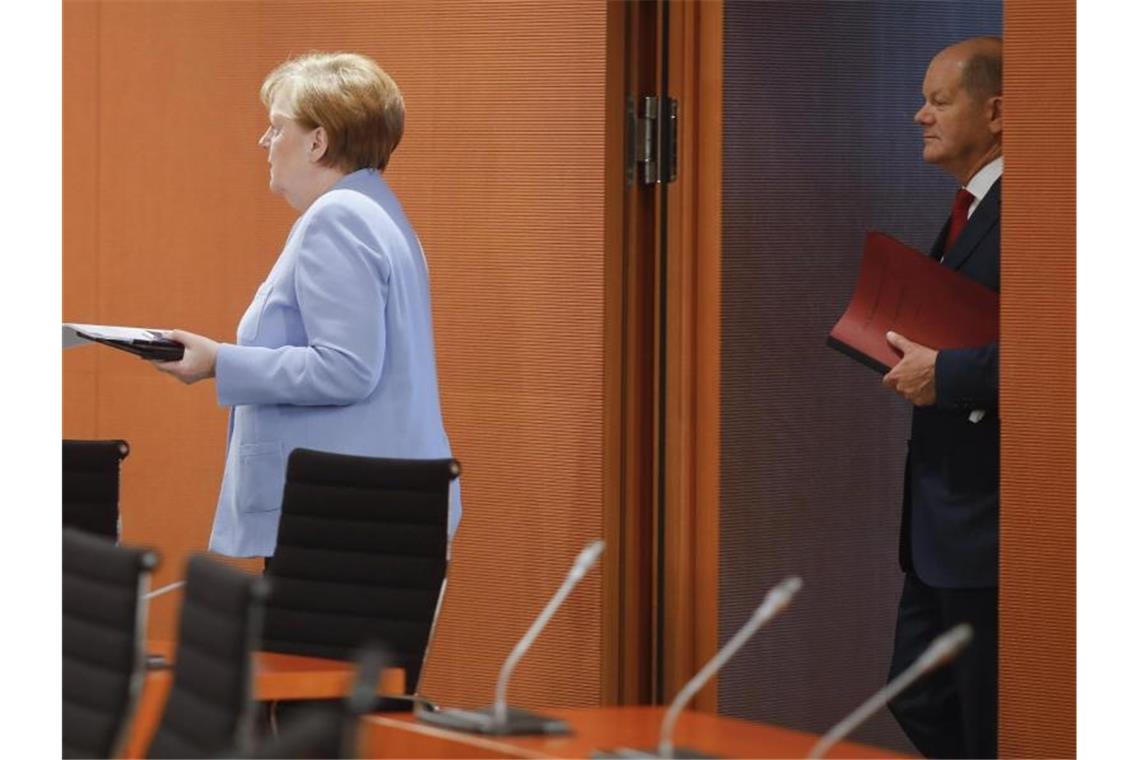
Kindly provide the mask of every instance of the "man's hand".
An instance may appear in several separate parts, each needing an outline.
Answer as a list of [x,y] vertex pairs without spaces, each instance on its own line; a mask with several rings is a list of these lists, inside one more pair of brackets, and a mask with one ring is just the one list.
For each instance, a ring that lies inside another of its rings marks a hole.
[[891,346],[902,352],[902,357],[896,366],[883,377],[882,383],[916,406],[928,406],[933,404],[936,398],[935,375],[935,362],[938,351],[911,341],[896,332],[886,332],[886,339]]
[[186,384],[191,384],[203,379],[214,377],[218,343],[202,336],[179,330],[173,330],[166,334],[165,338],[181,343],[185,348],[182,360],[166,362],[152,362],[156,369],[174,376]]

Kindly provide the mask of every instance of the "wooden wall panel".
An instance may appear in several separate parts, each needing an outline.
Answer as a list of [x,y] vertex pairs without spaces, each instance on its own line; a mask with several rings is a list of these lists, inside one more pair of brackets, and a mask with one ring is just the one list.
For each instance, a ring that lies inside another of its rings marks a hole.
[[[93,313],[97,293],[98,177],[99,102],[97,95],[98,77],[99,7],[88,3],[70,3],[65,5],[63,29],[63,49],[70,52],[64,56],[62,72],[64,96],[62,105],[64,176],[62,195],[63,212],[62,295],[65,320],[70,312],[77,321],[83,315]],[[84,350],[64,352],[62,360],[63,437],[89,438],[95,435],[96,352]]]
[[999,748],[1002,757],[1075,757],[1076,749],[1076,4],[1070,0],[1006,3],[1005,70],[1005,177],[1003,181],[1001,342],[1002,502],[1000,599]]
[[[667,186],[669,313],[666,323],[666,446],[665,533],[663,694],[669,700],[719,649],[718,603],[720,542],[721,257],[706,252],[721,250],[723,125],[724,4],[716,0],[679,4],[670,7],[669,91],[681,103],[678,156],[677,182]],[[717,712],[716,679],[694,696],[693,705],[702,711]]]
[[[65,122],[65,320],[183,327],[226,340],[279,251],[295,213],[267,190],[265,154],[255,145],[266,119],[256,93],[263,75],[287,56],[314,49],[358,51],[375,57],[400,83],[408,107],[407,132],[387,174],[423,240],[432,274],[437,351],[445,418],[456,456],[463,462],[464,519],[457,537],[448,593],[422,691],[445,703],[489,703],[498,664],[560,581],[581,546],[601,535],[605,16],[604,3],[411,2],[65,3],[65,102],[74,103]],[[64,363],[64,435],[127,438],[134,448],[124,471],[122,504],[126,540],[156,545],[166,557],[158,584],[178,577],[185,554],[205,547],[223,463],[226,415],[209,383],[186,388],[126,355],[85,347]],[[523,705],[594,705],[600,698],[600,573],[588,577],[518,671],[511,701]],[[171,632],[176,598],[155,603],[153,629],[158,635]]]

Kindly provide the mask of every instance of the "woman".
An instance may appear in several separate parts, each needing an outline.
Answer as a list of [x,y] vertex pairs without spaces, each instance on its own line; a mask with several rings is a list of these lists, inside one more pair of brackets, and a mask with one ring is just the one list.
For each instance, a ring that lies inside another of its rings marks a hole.
[[[187,383],[214,377],[219,404],[231,407],[226,463],[209,549],[232,557],[271,556],[275,548],[286,462],[291,449],[302,447],[339,453],[402,458],[443,458],[452,456],[441,413],[434,355],[427,265],[417,236],[381,174],[403,133],[404,103],[395,82],[372,60],[356,54],[309,54],[284,63],[267,76],[260,91],[271,124],[258,143],[268,151],[271,190],[283,196],[300,213],[277,260],[237,327],[237,344],[221,343],[177,329],[168,336],[186,347],[182,360],[155,365]],[[448,531],[453,534],[461,514],[457,483],[452,488]]]

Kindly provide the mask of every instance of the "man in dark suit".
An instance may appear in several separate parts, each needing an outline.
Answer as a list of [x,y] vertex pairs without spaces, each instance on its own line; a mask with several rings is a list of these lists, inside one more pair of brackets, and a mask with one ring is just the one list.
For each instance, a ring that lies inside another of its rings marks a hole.
[[[936,350],[889,332],[887,339],[903,356],[882,382],[914,405],[905,480],[900,559],[905,577],[897,618],[891,677],[905,669],[937,635],[963,621],[973,626],[974,640],[950,667],[939,670],[892,701],[890,709],[918,750],[928,757],[996,757],[997,743],[997,600],[999,493],[998,345]],[[943,265],[999,291],[1002,105],[1000,38],[974,38],[949,47],[931,59],[923,85],[924,104],[913,119],[922,127],[924,160],[951,174],[961,184],[951,214],[931,252]]]

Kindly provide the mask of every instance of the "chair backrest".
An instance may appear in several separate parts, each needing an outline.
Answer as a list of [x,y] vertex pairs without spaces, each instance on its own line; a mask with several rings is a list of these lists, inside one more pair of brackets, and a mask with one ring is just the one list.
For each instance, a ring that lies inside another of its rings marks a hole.
[[129,454],[129,446],[122,440],[65,440],[62,445],[62,514],[63,525],[114,539],[118,539],[120,461]]
[[150,574],[157,563],[157,555],[149,550],[116,546],[111,540],[66,527],[63,532],[62,575],[62,732],[64,757],[111,757],[119,754],[145,678],[144,647],[146,617],[146,592],[149,587]]
[[262,648],[279,652],[351,660],[359,648],[369,642],[380,641],[390,654],[392,665],[405,668],[407,692],[414,694],[442,596],[448,561],[447,520],[450,482],[460,473],[456,460],[402,460],[342,455],[296,448],[289,459],[276,547],[267,572],[273,583],[267,607]]
[[260,634],[267,583],[262,577],[242,572],[202,554],[191,557],[188,563],[172,683],[163,714],[148,751],[150,758],[174,758],[214,756],[233,747],[245,746],[251,739],[253,715],[251,658]]

